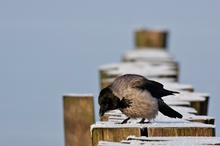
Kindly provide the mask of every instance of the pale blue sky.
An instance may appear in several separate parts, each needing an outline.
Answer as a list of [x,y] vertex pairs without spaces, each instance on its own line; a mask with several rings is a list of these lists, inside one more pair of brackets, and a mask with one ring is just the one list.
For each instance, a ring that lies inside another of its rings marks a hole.
[[62,97],[63,93],[91,93],[97,96],[99,88],[98,85],[98,67],[101,65],[120,61],[122,54],[127,51],[133,49],[133,30],[137,27],[141,26],[152,27],[164,27],[170,30],[169,45],[169,50],[176,58],[180,62],[181,70],[180,82],[194,85],[197,92],[206,92],[211,94],[209,110],[209,115],[216,117],[217,131],[219,136],[220,117],[218,113],[220,101],[219,96],[220,50],[220,1],[215,0],[209,1],[200,0],[188,1],[177,1],[173,0],[161,1],[148,1],[144,0],[134,1],[129,0],[113,1],[76,1],[40,0],[36,1],[24,0],[2,0],[0,3],[0,65],[1,69],[0,74],[0,145],[30,145],[34,146],[43,145],[52,145],[57,146],[64,145]]

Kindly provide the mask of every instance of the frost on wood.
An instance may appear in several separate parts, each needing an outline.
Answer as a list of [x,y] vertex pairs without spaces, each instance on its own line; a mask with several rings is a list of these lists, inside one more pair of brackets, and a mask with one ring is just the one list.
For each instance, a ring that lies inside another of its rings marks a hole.
[[100,70],[105,72],[108,76],[119,75],[128,74],[126,73],[135,74],[139,74],[145,76],[152,77],[150,76],[155,77],[161,75],[176,75],[177,73],[177,71],[175,71],[173,66],[167,65],[157,65],[157,66],[144,62],[120,62],[122,63],[117,63],[106,65],[100,67]]
[[64,97],[93,97],[93,94],[86,94],[72,93],[66,93],[68,94],[63,94]]
[[124,60],[139,60],[156,61],[173,62],[175,62],[174,57],[172,56],[166,51],[162,49],[153,49],[147,48],[149,49],[141,49],[135,50],[125,53],[125,55],[123,57]]
[[155,145],[160,144],[172,144],[181,145],[181,144],[188,145],[186,144],[195,145],[201,144],[204,145],[211,145],[220,144],[220,137],[190,137],[192,136],[186,137],[154,137],[146,137],[144,136],[140,137],[132,136],[128,136],[126,141],[123,141],[123,143],[134,143],[134,141],[140,141],[144,143],[145,144],[149,144],[149,142],[153,142]]

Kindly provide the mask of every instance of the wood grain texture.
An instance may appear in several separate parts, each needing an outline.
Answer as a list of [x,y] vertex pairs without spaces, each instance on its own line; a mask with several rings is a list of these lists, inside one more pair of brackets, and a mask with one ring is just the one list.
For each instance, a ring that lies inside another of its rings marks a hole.
[[125,139],[130,135],[141,136],[141,128],[93,128],[92,131],[92,146],[97,146],[98,142],[101,141],[106,141],[119,142]]
[[215,128],[205,127],[149,127],[147,130],[148,137],[163,136],[215,136]]
[[80,146],[91,145],[90,129],[90,125],[94,123],[94,114],[93,101],[93,97],[91,96],[63,96],[64,112],[64,121],[65,145],[67,146],[71,146],[75,145]]
[[148,47],[155,48],[166,48],[167,46],[167,40],[168,32],[166,31],[157,31],[145,29],[140,29],[135,32],[135,46],[138,48]]

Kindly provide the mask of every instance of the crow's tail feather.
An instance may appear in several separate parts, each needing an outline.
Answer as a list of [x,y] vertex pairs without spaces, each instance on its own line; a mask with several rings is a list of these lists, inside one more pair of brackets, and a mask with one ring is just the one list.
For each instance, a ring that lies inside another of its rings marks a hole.
[[169,117],[174,118],[182,118],[182,115],[170,107],[162,100],[158,100],[159,107],[159,111],[163,114]]

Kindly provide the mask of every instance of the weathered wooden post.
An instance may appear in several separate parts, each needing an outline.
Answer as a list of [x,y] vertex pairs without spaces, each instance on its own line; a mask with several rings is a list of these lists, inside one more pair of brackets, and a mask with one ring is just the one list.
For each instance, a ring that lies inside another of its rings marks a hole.
[[92,139],[92,145],[95,146],[97,145],[99,141],[104,141],[119,142],[123,140],[130,135],[138,136],[153,137],[163,137],[184,136],[200,136],[204,137],[205,136],[210,137],[215,136],[215,127],[216,126],[207,124],[191,122],[180,122],[176,121],[178,122],[166,123],[146,124],[114,124],[106,122],[99,123],[93,124],[91,127]]
[[65,95],[63,96],[64,116],[64,121],[65,145],[68,146],[87,146],[91,145],[90,127],[94,122],[94,117],[93,96],[91,95],[78,94],[74,94],[72,95]]
[[167,43],[168,33],[166,30],[161,30],[145,29],[139,29],[135,31],[135,47],[138,48],[150,47],[151,48],[165,48],[167,47]]

